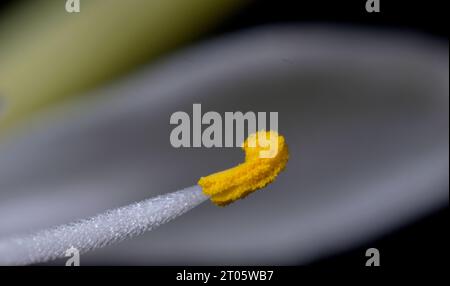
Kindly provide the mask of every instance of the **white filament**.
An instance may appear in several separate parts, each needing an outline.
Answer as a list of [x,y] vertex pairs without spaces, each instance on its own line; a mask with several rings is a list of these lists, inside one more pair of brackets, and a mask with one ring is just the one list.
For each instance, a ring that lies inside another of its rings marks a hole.
[[24,265],[48,261],[57,258],[64,257],[67,250],[75,248],[82,253],[127,239],[153,229],[183,214],[208,199],[202,192],[201,188],[197,185],[179,191],[149,199],[126,206],[111,210],[88,219],[50,229],[44,230],[32,235],[0,240],[0,265]]

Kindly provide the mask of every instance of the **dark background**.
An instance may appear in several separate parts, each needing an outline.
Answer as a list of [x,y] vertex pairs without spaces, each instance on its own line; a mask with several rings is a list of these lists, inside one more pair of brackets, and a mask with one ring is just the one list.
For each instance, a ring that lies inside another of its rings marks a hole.
[[[298,0],[296,1],[253,1],[242,10],[234,14],[228,21],[217,27],[205,37],[214,37],[248,28],[264,25],[285,23],[296,24],[324,23],[331,25],[344,25],[409,32],[417,32],[447,40],[448,36],[446,21],[447,10],[444,5],[447,1],[380,0],[381,13],[367,13],[365,9],[366,0],[315,0]],[[374,247],[380,250],[381,266],[394,267],[445,267],[444,262],[447,256],[447,245],[448,235],[446,230],[447,226],[448,207],[429,214],[425,217],[407,226],[341,254],[324,258],[311,264],[312,267],[347,268],[364,266],[366,260],[365,253],[366,249]],[[0,19],[13,4],[22,1],[2,0],[0,4]]]

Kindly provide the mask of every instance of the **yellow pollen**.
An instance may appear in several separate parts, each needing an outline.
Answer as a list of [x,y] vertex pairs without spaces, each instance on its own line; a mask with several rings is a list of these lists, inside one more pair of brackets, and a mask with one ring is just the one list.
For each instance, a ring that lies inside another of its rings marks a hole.
[[285,167],[287,163],[289,155],[288,149],[284,137],[273,131],[260,131],[249,136],[244,142],[242,147],[245,152],[245,162],[235,167],[200,178],[198,185],[202,187],[204,194],[210,196],[212,202],[220,206],[224,206],[244,197],[253,192],[264,187],[273,181],[276,177]]

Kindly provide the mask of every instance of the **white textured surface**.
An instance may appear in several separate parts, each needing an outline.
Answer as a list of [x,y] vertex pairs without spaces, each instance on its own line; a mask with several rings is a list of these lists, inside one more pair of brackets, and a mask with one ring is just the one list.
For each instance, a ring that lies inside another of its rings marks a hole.
[[123,207],[115,209],[88,219],[39,232],[33,235],[8,239],[0,241],[0,265],[20,265],[43,262],[64,256],[67,249],[74,247],[82,253],[114,243],[138,235],[155,228],[183,214],[206,200],[208,197],[203,194],[200,186],[193,186],[182,190],[142,201]]

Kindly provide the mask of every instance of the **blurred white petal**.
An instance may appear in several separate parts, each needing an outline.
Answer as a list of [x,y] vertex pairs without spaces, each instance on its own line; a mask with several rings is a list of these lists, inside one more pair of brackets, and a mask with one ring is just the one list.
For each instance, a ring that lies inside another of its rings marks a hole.
[[447,44],[411,35],[385,34],[378,32],[334,30],[326,27],[280,27],[253,31],[219,40],[185,52],[126,80],[97,92],[83,101],[76,102],[35,118],[27,124],[33,128],[4,141],[0,148],[0,236],[22,233],[90,216],[108,209],[194,184],[200,176],[232,166],[241,161],[242,155],[238,149],[173,149],[169,141],[169,116],[177,110],[191,111],[192,103],[202,103],[203,111],[279,111],[279,131],[286,137],[292,154],[287,169],[274,184],[242,201],[225,208],[204,204],[175,221],[141,237],[89,253],[82,257],[82,264],[285,264],[308,261],[320,255],[328,254],[382,234],[438,207],[448,204],[449,73]]

